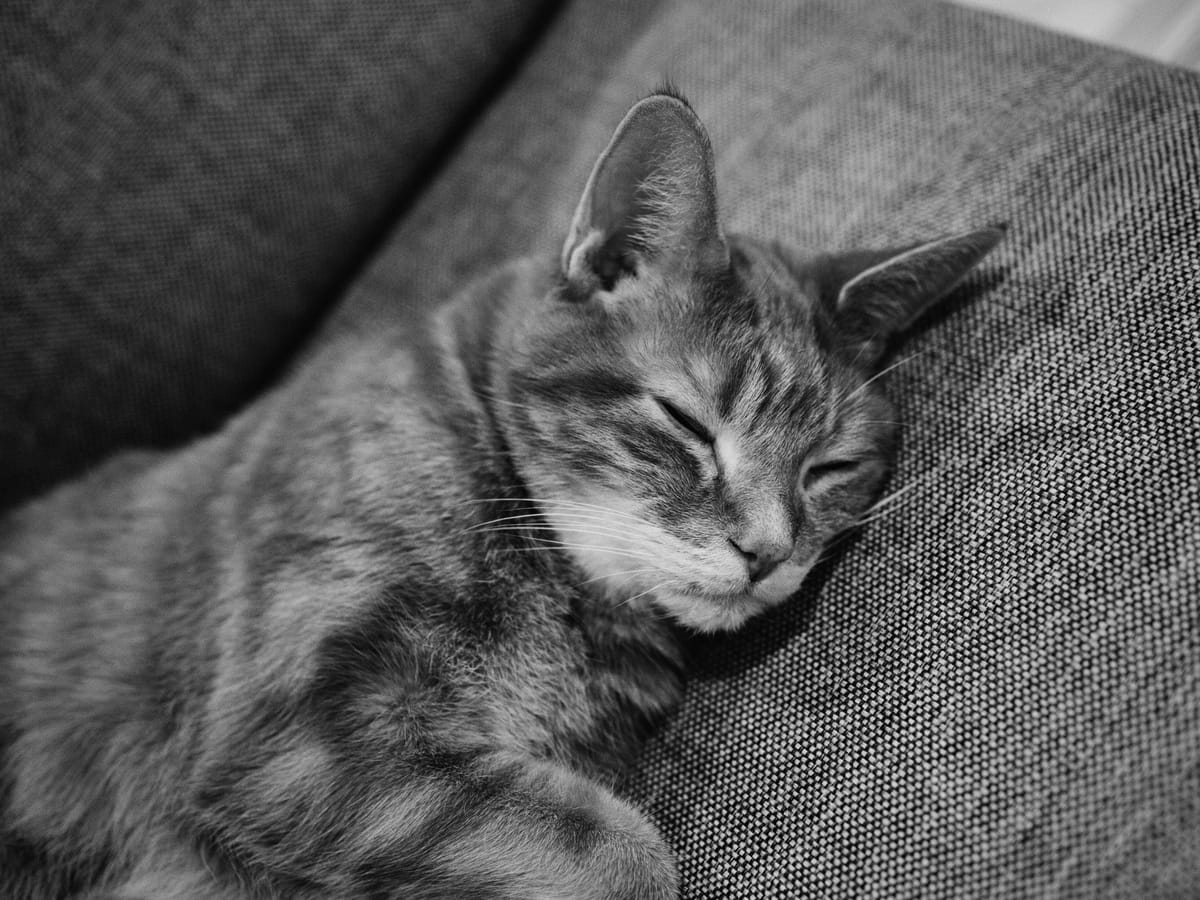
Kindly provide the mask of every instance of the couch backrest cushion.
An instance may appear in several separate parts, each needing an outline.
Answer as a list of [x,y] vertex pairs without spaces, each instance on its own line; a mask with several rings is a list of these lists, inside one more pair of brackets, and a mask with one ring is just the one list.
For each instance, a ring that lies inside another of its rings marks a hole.
[[62,0],[16,0],[0,6],[0,505],[13,501],[123,445],[173,442],[212,426],[266,380],[323,310],[430,168],[435,155],[507,70],[549,12],[545,0],[456,0],[328,2],[324,0],[146,0],[69,3]]

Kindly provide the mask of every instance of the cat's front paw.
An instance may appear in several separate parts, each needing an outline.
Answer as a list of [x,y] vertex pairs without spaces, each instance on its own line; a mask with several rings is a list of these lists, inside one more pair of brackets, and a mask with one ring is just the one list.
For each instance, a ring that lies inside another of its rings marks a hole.
[[[507,886],[494,896],[510,900],[677,900],[679,895],[676,859],[657,830],[642,813],[601,786],[562,767],[544,762],[525,762],[518,791],[527,807],[516,815],[513,810],[489,820],[484,829],[477,834],[473,853],[460,846],[457,860],[461,871],[472,870],[494,884],[502,872]],[[472,876],[466,880],[474,885],[480,881]]]
[[610,795],[605,802],[605,822],[594,827],[593,838],[596,843],[587,867],[584,883],[591,882],[596,890],[580,896],[591,900],[677,900],[679,894],[677,869],[674,855],[656,830],[640,812]]
[[593,875],[596,879],[596,892],[586,894],[588,900],[674,900],[679,897],[678,878],[674,856],[656,835],[654,841],[639,839],[626,846],[602,848],[593,859]]

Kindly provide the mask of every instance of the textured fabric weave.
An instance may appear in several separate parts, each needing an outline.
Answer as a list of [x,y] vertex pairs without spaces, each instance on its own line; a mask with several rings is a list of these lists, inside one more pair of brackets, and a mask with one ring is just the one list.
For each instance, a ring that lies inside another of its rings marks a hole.
[[331,300],[428,167],[431,153],[488,90],[544,16],[548,4],[534,0],[422,0],[415,2],[108,0],[80,4],[49,0],[6,0],[0,11],[0,506],[122,445],[171,442],[210,427],[270,375]]
[[835,550],[791,605],[736,636],[695,641],[696,674],[681,712],[651,746],[629,788],[680,851],[687,898],[1067,898],[1200,896],[1200,92],[1200,78],[953,6],[921,2],[638,2],[572,4],[526,70],[410,216],[343,308],[336,324],[363,328],[378,316],[425,308],[469,277],[514,252],[556,253],[587,169],[627,104],[667,75],[689,94],[712,133],[728,227],[824,248],[896,244],[1006,219],[1013,228],[997,255],[904,347],[887,379],[908,424],[891,505]]

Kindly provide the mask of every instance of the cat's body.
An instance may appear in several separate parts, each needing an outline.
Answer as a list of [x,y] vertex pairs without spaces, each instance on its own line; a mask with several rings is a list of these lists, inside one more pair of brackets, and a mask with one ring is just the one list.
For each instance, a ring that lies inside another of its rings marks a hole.
[[[95,843],[100,854],[162,838],[160,824],[173,822],[251,860],[262,843],[295,879],[336,878],[329,855],[353,855],[394,883],[419,868],[401,849],[427,816],[446,842],[463,836],[448,826],[437,780],[464,805],[490,776],[466,760],[492,751],[564,764],[602,778],[628,759],[648,721],[661,715],[678,695],[680,680],[670,627],[632,607],[615,606],[597,617],[569,563],[557,554],[531,553],[518,533],[480,528],[486,521],[532,508],[513,493],[513,477],[458,384],[441,391],[417,375],[403,335],[385,330],[368,331],[338,345],[221,433],[176,455],[119,462],[25,510],[5,525],[0,633],[4,651],[4,721],[22,723],[10,756],[10,806],[22,812],[27,833],[58,837],[66,847]],[[388,796],[390,782],[397,794],[377,834],[348,854],[330,835]],[[339,771],[332,758],[343,744],[374,760],[369,791]],[[332,792],[345,807],[321,809],[329,825],[305,822]],[[431,782],[411,796],[414,779]]]
[[[115,897],[669,898],[676,891],[673,859],[651,825],[609,791],[649,730],[677,701],[683,682],[675,622],[701,629],[729,628],[791,593],[830,537],[852,524],[880,491],[895,440],[894,415],[871,379],[885,338],[947,290],[999,237],[989,231],[903,253],[803,261],[790,252],[719,233],[707,143],[690,109],[660,94],[636,106],[596,168],[559,266],[517,263],[470,288],[416,336],[389,325],[342,333],[219,433],[176,453],[125,457],[0,521],[0,895],[48,899],[93,889]],[[858,300],[846,286],[864,284],[867,299],[918,271],[926,283],[883,328],[875,300]]]

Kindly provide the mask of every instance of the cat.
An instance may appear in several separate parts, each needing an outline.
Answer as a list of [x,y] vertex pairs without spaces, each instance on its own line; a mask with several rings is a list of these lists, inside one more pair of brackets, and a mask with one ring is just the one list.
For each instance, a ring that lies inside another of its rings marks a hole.
[[957,284],[1002,238],[997,226],[894,250],[815,255],[725,232],[719,226],[712,147],[698,116],[677,92],[657,92],[633,105],[588,178],[559,259],[515,261],[435,310],[417,336],[386,322],[340,331],[217,433],[175,452],[127,454],[7,516],[0,524],[0,896],[16,898],[395,898],[653,900],[678,896],[676,861],[653,824],[615,792],[642,742],[681,697],[683,632],[729,630],[791,596],[832,538],[853,525],[881,494],[893,458],[898,426],[877,378],[892,340]]

